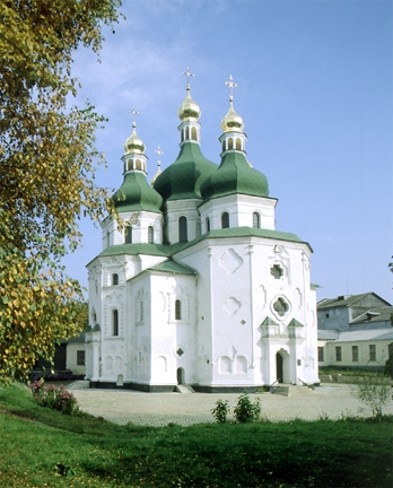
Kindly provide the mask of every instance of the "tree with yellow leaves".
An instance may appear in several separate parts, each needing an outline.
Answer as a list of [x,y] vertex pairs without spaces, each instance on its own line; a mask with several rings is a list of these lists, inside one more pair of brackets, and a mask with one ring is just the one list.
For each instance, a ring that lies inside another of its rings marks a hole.
[[78,222],[82,213],[98,220],[110,201],[104,191],[94,184],[94,174],[99,155],[95,147],[95,130],[104,121],[89,104],[82,108],[70,104],[70,98],[76,95],[78,84],[71,74],[72,57],[79,46],[89,47],[98,54],[103,40],[102,25],[112,25],[118,20],[120,0],[3,0],[0,4],[0,378],[25,378],[38,357],[50,359],[54,352],[54,341],[70,338],[80,332],[75,304],[82,296],[79,284],[66,275],[60,263],[62,257],[77,247],[80,241]]

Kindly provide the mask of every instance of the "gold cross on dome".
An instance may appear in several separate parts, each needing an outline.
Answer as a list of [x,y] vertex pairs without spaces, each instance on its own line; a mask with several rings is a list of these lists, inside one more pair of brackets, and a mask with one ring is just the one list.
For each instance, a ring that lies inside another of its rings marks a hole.
[[140,115],[140,114],[139,110],[138,112],[135,106],[133,105],[128,111],[132,116],[132,126],[135,127],[136,125],[136,117]]
[[233,78],[232,74],[230,74],[229,77],[228,81],[225,82],[225,84],[229,89],[229,97],[231,101],[233,101],[234,95],[234,88],[237,88],[237,85]]
[[187,77],[187,86],[191,85],[190,84],[190,78],[195,76],[195,74],[191,72],[190,67],[187,66],[185,70],[181,73]]
[[160,166],[161,164],[161,157],[164,153],[160,146],[157,146],[156,150],[155,148],[155,153],[157,156],[157,165]]

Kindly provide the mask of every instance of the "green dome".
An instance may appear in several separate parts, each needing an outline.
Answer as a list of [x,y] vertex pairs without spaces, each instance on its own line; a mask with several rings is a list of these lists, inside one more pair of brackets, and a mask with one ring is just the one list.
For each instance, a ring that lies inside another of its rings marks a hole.
[[269,192],[267,178],[260,172],[250,166],[246,159],[244,154],[239,152],[228,152],[223,158],[220,165],[215,173],[205,180],[201,187],[201,194],[204,200],[237,193],[261,197],[267,197]]
[[147,183],[145,174],[136,172],[132,172],[125,175],[123,182],[119,190],[112,196],[115,206],[119,211],[144,210],[156,212],[160,211],[162,204],[162,198],[159,193]]
[[217,169],[217,165],[207,159],[202,155],[199,144],[191,143],[184,143],[181,148],[179,155],[175,162],[162,172],[155,181],[154,187],[165,200],[178,200],[190,198],[201,198],[200,188],[204,180],[214,173]]

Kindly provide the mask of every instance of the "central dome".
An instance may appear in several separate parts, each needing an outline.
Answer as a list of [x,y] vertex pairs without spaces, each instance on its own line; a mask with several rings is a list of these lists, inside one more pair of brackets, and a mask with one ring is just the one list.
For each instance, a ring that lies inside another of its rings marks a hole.
[[202,154],[198,144],[186,143],[181,146],[179,155],[175,162],[167,168],[159,175],[154,184],[154,187],[165,200],[179,200],[189,198],[196,198],[201,199],[201,194],[200,189],[203,182],[217,170],[217,165],[205,158]]

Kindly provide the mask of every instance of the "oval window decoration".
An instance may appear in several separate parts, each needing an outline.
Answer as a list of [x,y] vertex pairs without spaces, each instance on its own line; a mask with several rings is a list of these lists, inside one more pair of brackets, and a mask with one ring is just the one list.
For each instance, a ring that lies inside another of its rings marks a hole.
[[278,316],[281,317],[285,316],[289,310],[289,304],[284,297],[278,297],[274,303],[273,304],[273,309]]

